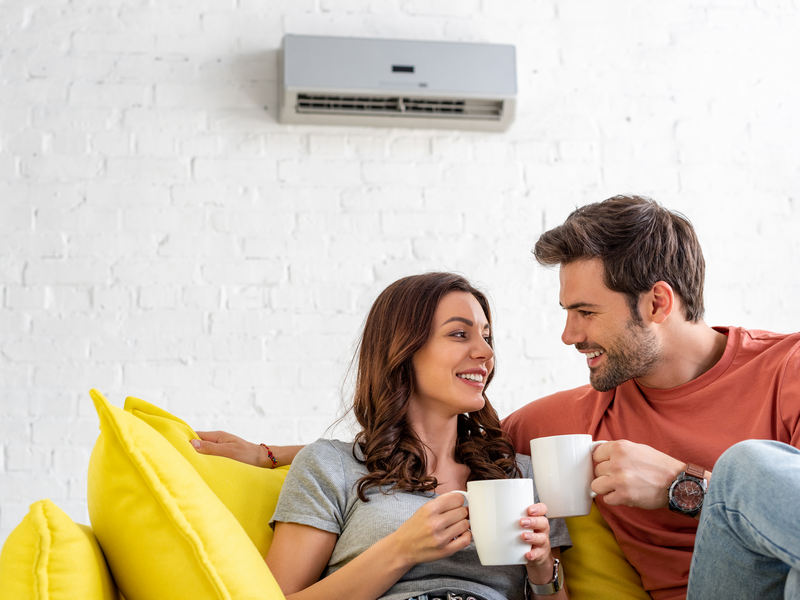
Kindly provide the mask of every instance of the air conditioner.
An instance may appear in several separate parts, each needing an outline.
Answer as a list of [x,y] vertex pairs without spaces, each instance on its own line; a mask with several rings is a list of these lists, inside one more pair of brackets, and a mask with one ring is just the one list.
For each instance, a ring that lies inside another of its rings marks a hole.
[[500,131],[509,127],[514,115],[516,90],[515,46],[498,44],[333,37],[289,34],[284,36],[280,66],[279,121],[283,123],[398,127],[449,128]]

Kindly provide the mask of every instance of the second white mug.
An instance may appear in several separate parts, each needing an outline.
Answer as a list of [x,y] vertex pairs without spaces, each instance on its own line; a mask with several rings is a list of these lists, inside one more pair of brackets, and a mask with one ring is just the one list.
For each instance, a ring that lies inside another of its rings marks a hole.
[[570,434],[535,438],[530,441],[531,455],[535,483],[540,501],[547,505],[549,518],[587,515],[590,511],[593,494],[589,486],[594,477],[592,455],[593,448],[604,441],[593,442],[589,434]]

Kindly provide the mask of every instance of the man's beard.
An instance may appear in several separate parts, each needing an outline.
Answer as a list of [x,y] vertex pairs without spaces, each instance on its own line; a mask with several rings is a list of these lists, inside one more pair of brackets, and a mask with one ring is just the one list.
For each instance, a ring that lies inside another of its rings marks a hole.
[[646,375],[662,356],[654,334],[631,319],[626,325],[626,330],[613,341],[608,347],[603,349],[605,353],[605,359],[604,364],[590,371],[590,383],[597,391],[608,391],[630,379]]

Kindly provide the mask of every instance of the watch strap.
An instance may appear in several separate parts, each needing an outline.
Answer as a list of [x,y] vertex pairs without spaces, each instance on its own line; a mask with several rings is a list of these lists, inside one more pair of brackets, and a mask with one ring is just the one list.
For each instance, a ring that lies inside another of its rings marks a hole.
[[564,588],[564,582],[563,568],[558,558],[554,558],[553,572],[553,576],[550,582],[543,584],[535,584],[530,581],[526,574],[525,581],[525,598],[529,600],[535,595],[552,595]]
[[701,479],[704,479],[705,472],[704,468],[694,464],[688,463],[684,472],[688,475]]

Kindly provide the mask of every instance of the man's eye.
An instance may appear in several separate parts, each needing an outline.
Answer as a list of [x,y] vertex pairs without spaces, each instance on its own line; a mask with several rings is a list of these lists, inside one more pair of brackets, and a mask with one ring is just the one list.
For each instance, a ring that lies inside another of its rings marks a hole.
[[593,313],[589,311],[582,310],[578,310],[578,313],[582,316],[587,317],[592,315]]

